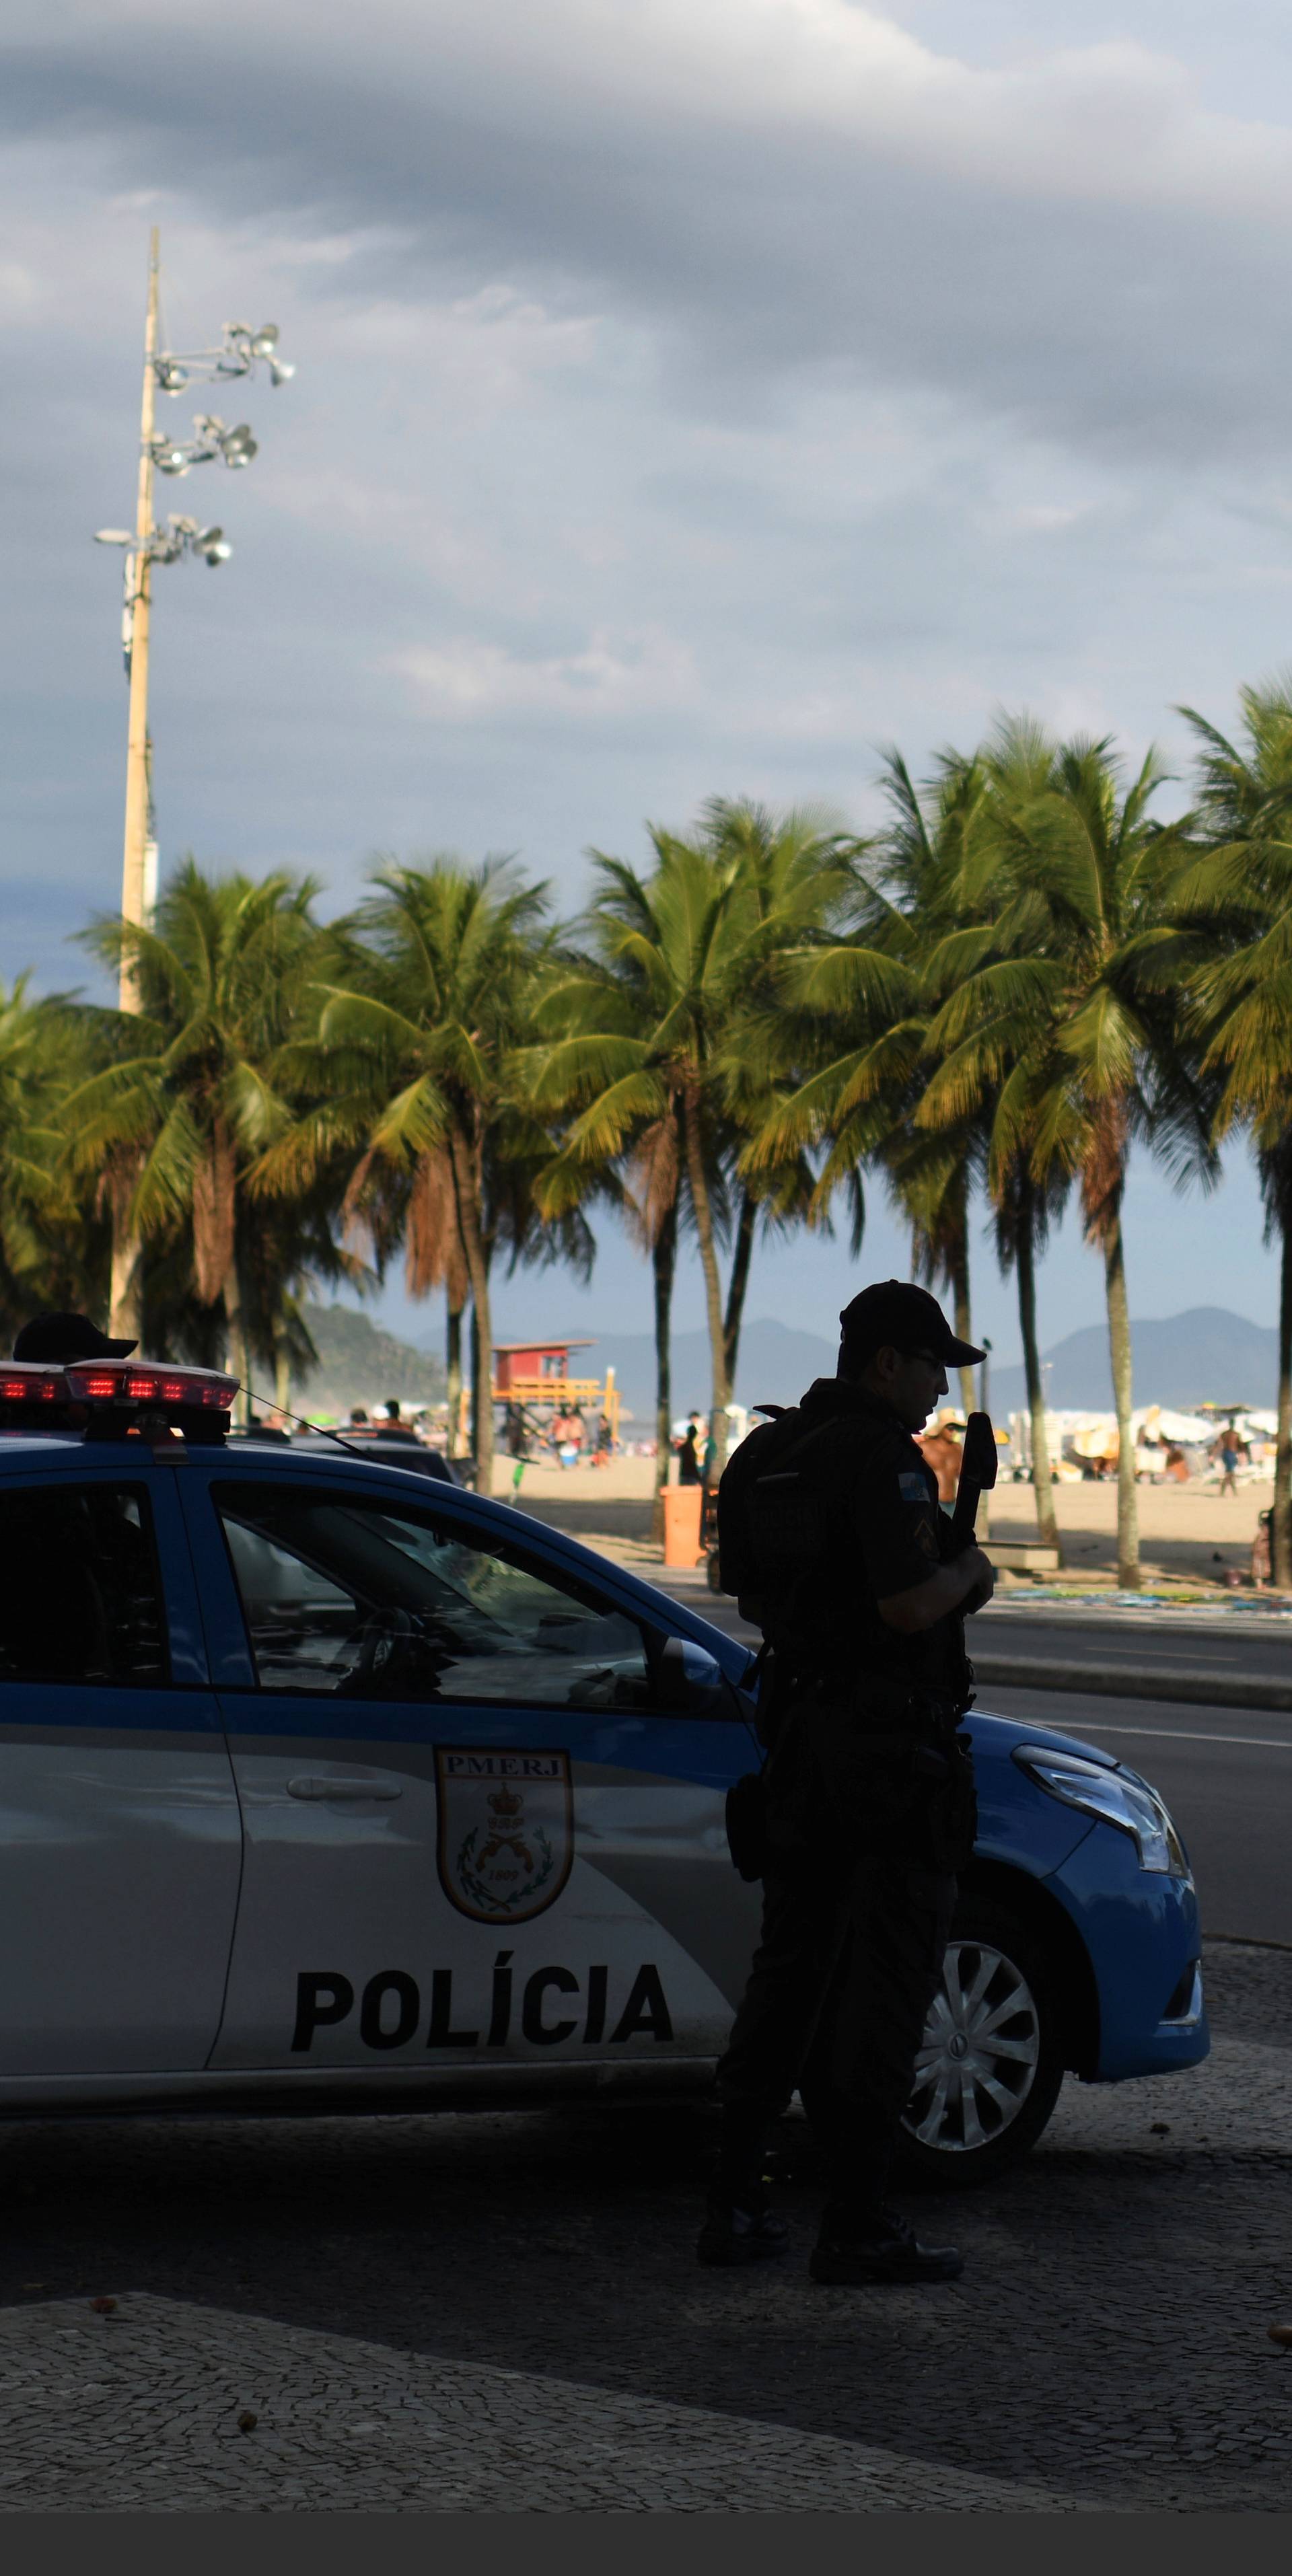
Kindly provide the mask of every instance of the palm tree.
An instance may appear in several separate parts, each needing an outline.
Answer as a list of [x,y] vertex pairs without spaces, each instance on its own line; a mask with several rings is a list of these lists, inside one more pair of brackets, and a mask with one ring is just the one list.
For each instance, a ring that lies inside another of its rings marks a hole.
[[594,1197],[614,1192],[632,1237],[651,1257],[656,1370],[655,1535],[662,1535],[662,1492],[667,1479],[671,1434],[671,1316],[683,1166],[678,1106],[671,1094],[643,1110],[638,1055],[630,1066],[633,1082],[624,1086],[624,1050],[646,1048],[656,1021],[651,992],[634,965],[596,953],[617,948],[618,926],[608,931],[594,907],[586,925],[594,945],[552,964],[535,1001],[535,1040],[516,1055],[511,1073],[538,1117],[560,1127],[559,1141],[534,1180],[535,1208],[547,1224],[569,1222]]
[[782,1236],[805,1222],[829,1232],[829,1214],[816,1206],[816,1173],[801,1143],[769,1141],[771,1121],[782,1097],[775,1075],[780,1056],[780,964],[785,953],[820,948],[845,934],[865,899],[858,865],[861,846],[826,810],[798,807],[779,816],[755,801],[712,799],[702,810],[699,841],[717,863],[735,867],[734,894],[750,915],[746,954],[717,1057],[721,1097],[734,1131],[727,1144],[733,1202],[730,1265],[722,1320],[728,1387],[734,1387],[739,1344],[756,1238]]
[[[897,750],[884,761],[891,818],[882,843],[885,880],[906,921],[916,924],[922,950],[921,1015],[927,1025],[948,993],[947,977],[935,965],[943,936],[966,923],[964,883],[986,803],[986,783],[978,760],[944,752],[922,798]],[[989,1115],[984,1100],[935,1119],[927,1092],[927,1045],[909,1070],[908,1114],[898,1118],[881,1152],[893,1194],[912,1225],[912,1267],[919,1278],[951,1295],[954,1330],[960,1339],[973,1342],[970,1261],[970,1213],[975,1187],[984,1175]],[[962,1407],[967,1417],[976,1401],[970,1367],[960,1370]]]
[[200,1310],[222,1308],[232,1367],[245,1389],[250,1372],[244,1273],[252,1254],[248,1175],[293,1116],[293,1104],[275,1082],[275,1062],[306,1010],[329,945],[312,915],[315,884],[278,871],[257,882],[241,874],[212,879],[190,859],[168,880],[151,926],[105,919],[83,936],[105,963],[133,956],[142,1009],[139,1018],[101,1011],[97,1017],[114,1044],[113,1060],[76,1086],[65,1104],[70,1168],[81,1175],[131,1171],[128,1226],[145,1241],[163,1245],[181,1235],[191,1247],[191,1283]]
[[[548,1041],[527,1067],[531,1098],[538,1113],[567,1119],[563,1140],[540,1184],[547,1211],[575,1204],[592,1176],[617,1171],[654,1264],[658,1418],[657,1483],[666,1477],[671,1407],[668,1337],[677,1242],[684,1215],[694,1230],[702,1270],[711,1365],[710,1436],[719,1469],[725,1456],[728,1404],[758,1212],[765,1204],[774,1220],[788,1209],[792,1186],[803,1195],[801,1157],[791,1156],[791,1172],[736,1171],[763,1093],[754,1050],[770,960],[785,938],[800,937],[846,874],[842,837],[814,817],[790,815],[779,824],[760,807],[717,800],[704,809],[697,832],[690,840],[650,827],[655,866],[647,879],[619,860],[593,852],[599,886],[584,926],[587,946],[552,982],[537,1008]],[[739,1199],[731,1280],[725,1301],[718,1258],[729,1228],[733,1182]]]
[[[451,1285],[458,1251],[469,1279],[473,1313],[475,1450],[477,1490],[491,1492],[494,1448],[493,1359],[490,1270],[497,1230],[490,1208],[490,1174],[495,1162],[551,1150],[509,1080],[509,1063],[528,1031],[529,1001],[541,954],[539,926],[547,907],[546,888],[518,881],[511,863],[488,861],[472,869],[444,856],[425,869],[388,864],[373,879],[376,890],[350,925],[363,944],[349,959],[349,982],[329,984],[319,1025],[320,1060],[333,1059],[332,1095],[304,1149],[311,1152],[349,1139],[361,1148],[352,1205],[381,1168],[406,1190],[414,1275],[430,1284],[438,1274]],[[291,1143],[270,1167],[271,1177],[288,1166]]]
[[93,1062],[93,1018],[69,996],[29,999],[27,975],[19,975],[7,992],[0,986],[0,1330],[8,1339],[37,1308],[98,1307],[106,1289],[107,1229],[94,1184],[76,1188],[67,1169],[59,1123],[63,1100]]
[[993,1122],[993,1169],[1003,1177],[1021,1156],[1037,1191],[1047,1194],[1074,1179],[1080,1188],[1087,1239],[1101,1252],[1118,1431],[1118,1574],[1124,1589],[1140,1583],[1132,1414],[1132,1367],[1122,1214],[1130,1147],[1137,1138],[1149,1141],[1181,1178],[1209,1167],[1198,1094],[1180,1040],[1180,986],[1172,971],[1168,904],[1188,846],[1183,824],[1158,826],[1148,809],[1165,776],[1152,751],[1126,786],[1108,739],[1055,746],[1029,718],[1003,722],[984,757],[991,785],[991,825],[965,874],[965,895],[992,918],[944,943],[943,965],[954,966],[959,984],[930,1029],[930,1043],[947,1051],[936,1082],[941,1103],[979,1096],[985,1065],[1001,1085]]
[[[943,996],[928,972],[939,938],[960,922],[964,852],[980,813],[984,785],[973,763],[947,754],[926,796],[920,796],[899,753],[884,756],[890,823],[868,851],[868,876],[853,875],[850,925],[832,939],[827,923],[810,946],[793,949],[779,960],[776,1002],[764,1015],[758,1055],[775,1079],[755,1159],[792,1149],[825,1150],[809,1205],[819,1223],[835,1190],[845,1187],[852,1204],[854,1250],[860,1250],[864,1226],[864,1175],[879,1168],[912,1227],[913,1268],[951,1293],[958,1333],[970,1337],[969,1210],[974,1177],[983,1160],[983,1116],[978,1104],[937,1125],[917,1122],[928,1076],[925,1046],[929,1020]],[[966,1371],[962,1392],[969,1410],[974,1393]]]
[[1292,1587],[1292,1022],[1292,683],[1292,672],[1266,685],[1241,691],[1242,735],[1234,744],[1191,709],[1182,708],[1199,744],[1198,824],[1208,846],[1180,880],[1174,911],[1190,944],[1185,963],[1192,970],[1205,1072],[1220,1084],[1213,1131],[1220,1140],[1241,1120],[1251,1127],[1266,1214],[1266,1238],[1278,1244],[1280,1258],[1278,1411],[1271,1549],[1273,1581],[1284,1590]]
[[[945,753],[927,795],[931,819],[921,848],[920,801],[896,756],[891,763],[906,876],[930,940],[922,977],[926,1016],[919,1072],[923,1085],[911,1124],[924,1149],[914,1156],[916,1254],[929,1274],[935,1262],[955,1298],[956,1333],[971,1340],[966,1249],[968,1181],[981,1170],[990,1207],[1001,1274],[1014,1274],[1024,1363],[1033,1487],[1039,1539],[1063,1559],[1053,1493],[1046,1408],[1037,1323],[1036,1266],[1052,1218],[1061,1212],[1067,1186],[1056,1172],[1039,1185],[1030,1168],[1027,1139],[1016,1127],[1019,1080],[1028,1078],[1012,1050],[1019,1034],[993,1000],[990,967],[1008,967],[988,910],[999,850],[1001,810],[1046,792],[1052,775],[1049,748],[1028,738],[1016,742],[1008,765],[999,746],[971,757]],[[964,1042],[961,989],[967,974],[979,975],[971,1039]],[[919,1193],[933,1188],[933,1225],[924,1215]],[[972,1393],[961,1381],[966,1411]]]

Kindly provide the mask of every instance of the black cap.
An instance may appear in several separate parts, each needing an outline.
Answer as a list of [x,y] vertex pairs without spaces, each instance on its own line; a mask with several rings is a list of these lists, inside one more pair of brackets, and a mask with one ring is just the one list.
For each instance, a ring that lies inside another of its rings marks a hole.
[[32,1319],[17,1333],[12,1354],[14,1361],[56,1363],[95,1359],[127,1359],[138,1347],[135,1341],[109,1338],[83,1314],[64,1312],[47,1312]]
[[965,1365],[982,1361],[985,1352],[956,1338],[933,1294],[919,1286],[894,1279],[873,1284],[858,1294],[840,1314],[843,1347],[863,1357],[888,1344],[906,1352],[926,1350],[946,1365]]

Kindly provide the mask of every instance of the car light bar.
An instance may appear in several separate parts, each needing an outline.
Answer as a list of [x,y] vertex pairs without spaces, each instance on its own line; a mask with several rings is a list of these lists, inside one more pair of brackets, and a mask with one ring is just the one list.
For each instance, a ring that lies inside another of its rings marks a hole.
[[174,1406],[230,1410],[237,1392],[237,1379],[201,1368],[150,1366],[132,1361],[67,1364],[62,1372],[69,1401],[88,1403],[139,1404],[164,1411]]
[[90,1407],[143,1407],[166,1414],[175,1409],[229,1412],[238,1389],[234,1377],[206,1369],[120,1361],[61,1364],[11,1363],[0,1372],[0,1405],[73,1404]]

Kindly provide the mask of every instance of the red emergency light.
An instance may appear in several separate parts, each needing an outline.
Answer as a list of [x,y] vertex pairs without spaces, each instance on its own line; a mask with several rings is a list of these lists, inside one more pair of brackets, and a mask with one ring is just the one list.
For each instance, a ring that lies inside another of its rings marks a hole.
[[195,1416],[208,1418],[211,1430],[203,1437],[221,1437],[238,1388],[232,1376],[202,1368],[122,1361],[64,1363],[12,1363],[0,1368],[0,1424],[26,1429],[42,1417],[56,1427],[79,1427],[111,1434],[129,1431],[145,1416],[193,1430]]
[[237,1381],[228,1375],[199,1368],[149,1366],[133,1361],[67,1363],[60,1372],[69,1401],[89,1404],[140,1405],[163,1411],[177,1406],[229,1411],[237,1392]]
[[17,1363],[10,1372],[0,1378],[0,1402],[56,1401],[63,1392],[62,1370]]

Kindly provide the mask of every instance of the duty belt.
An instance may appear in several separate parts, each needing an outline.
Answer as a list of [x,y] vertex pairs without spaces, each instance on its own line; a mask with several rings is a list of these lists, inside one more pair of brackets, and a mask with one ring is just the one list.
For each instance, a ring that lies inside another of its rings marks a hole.
[[797,1686],[813,1690],[818,1697],[846,1700],[860,1727],[868,1736],[901,1738],[925,1733],[935,1739],[953,1737],[972,1702],[971,1671],[963,1694],[919,1683],[906,1685],[883,1679],[868,1684],[838,1666],[795,1674]]

